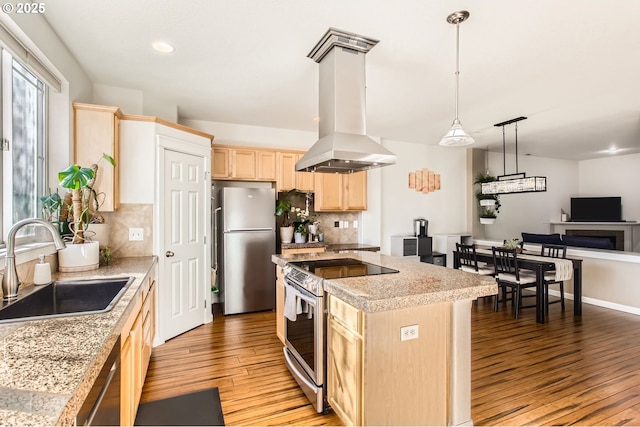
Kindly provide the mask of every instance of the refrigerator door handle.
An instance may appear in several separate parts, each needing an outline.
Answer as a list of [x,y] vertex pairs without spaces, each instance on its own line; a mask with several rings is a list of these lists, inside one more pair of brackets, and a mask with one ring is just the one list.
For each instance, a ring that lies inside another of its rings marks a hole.
[[218,265],[218,261],[217,257],[218,247],[217,231],[218,229],[218,217],[217,219],[218,212],[220,212],[222,208],[218,207],[213,210],[213,229],[212,236],[213,234],[212,251],[213,251],[212,256],[212,268],[217,271]]

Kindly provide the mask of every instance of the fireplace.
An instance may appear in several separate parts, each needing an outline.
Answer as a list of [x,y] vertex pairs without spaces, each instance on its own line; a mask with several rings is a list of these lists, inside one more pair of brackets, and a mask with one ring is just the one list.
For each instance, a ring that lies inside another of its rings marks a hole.
[[589,230],[581,229],[571,229],[567,228],[564,232],[564,234],[569,236],[592,237],[605,238],[609,240],[615,250],[624,251],[624,231],[620,230],[609,230],[587,229]]
[[620,251],[635,252],[640,252],[640,223],[633,221],[625,221],[621,222],[551,222],[551,232],[571,236],[577,236],[603,238],[609,239],[614,244],[613,248]]

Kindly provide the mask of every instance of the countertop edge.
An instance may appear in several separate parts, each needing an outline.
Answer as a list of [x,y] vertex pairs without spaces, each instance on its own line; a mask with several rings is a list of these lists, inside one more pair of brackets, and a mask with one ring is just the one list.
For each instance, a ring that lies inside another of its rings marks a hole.
[[[272,261],[280,267],[284,267],[289,261],[299,261],[344,258],[349,257],[358,258],[364,261],[400,270],[400,273],[380,276],[365,276],[337,279],[325,279],[323,283],[325,291],[341,299],[364,312],[379,312],[432,304],[441,302],[471,299],[498,294],[498,287],[493,278],[486,277],[402,258],[385,255],[354,251],[345,253],[324,253],[272,255]],[[398,296],[389,296],[380,294],[380,286],[398,286],[390,282],[396,280],[406,284],[408,289],[402,289]],[[394,274],[402,275],[394,278]]]

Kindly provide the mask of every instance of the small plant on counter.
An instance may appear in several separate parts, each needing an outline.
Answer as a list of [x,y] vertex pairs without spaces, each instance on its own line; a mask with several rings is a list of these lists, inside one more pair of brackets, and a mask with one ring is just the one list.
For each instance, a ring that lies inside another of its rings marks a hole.
[[64,170],[58,173],[59,182],[62,187],[68,189],[70,196],[65,196],[65,201],[70,198],[70,203],[72,216],[71,227],[73,234],[73,239],[72,243],[84,243],[86,240],[84,234],[87,225],[98,216],[97,211],[99,207],[98,196],[93,187],[98,169],[98,164],[101,160],[105,160],[115,167],[115,160],[104,152],[99,162],[88,167],[83,167],[73,164]]
[[311,217],[309,211],[305,209],[291,207],[291,212],[295,214],[297,220],[293,222],[295,228],[295,232],[300,233],[306,234],[307,230],[306,229],[307,224],[311,221]]
[[289,227],[290,223],[289,214],[291,210],[291,202],[285,199],[277,200],[275,215],[283,217],[282,227]]

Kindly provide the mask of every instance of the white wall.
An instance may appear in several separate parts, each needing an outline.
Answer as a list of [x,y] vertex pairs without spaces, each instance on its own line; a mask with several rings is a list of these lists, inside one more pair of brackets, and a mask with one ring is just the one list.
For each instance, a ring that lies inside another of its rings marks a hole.
[[[374,221],[369,221],[369,217],[374,218],[376,214],[372,213],[363,214],[363,236],[380,234],[381,253],[390,254],[390,236],[413,234],[413,219],[420,217],[429,220],[428,235],[449,233],[453,234],[466,233],[466,211],[468,203],[464,195],[466,191],[466,150],[421,145],[383,139],[383,145],[397,155],[397,164],[379,168],[380,177],[379,181],[373,173],[369,183],[370,187],[379,186],[380,202],[379,213],[380,225],[378,230]],[[441,190],[426,194],[420,193],[408,188],[408,173],[425,168],[441,174]]]
[[282,148],[296,150],[307,150],[311,145],[317,141],[317,132],[312,132],[273,128],[257,126],[234,124],[196,120],[181,120],[180,124],[214,135],[214,143],[219,144],[252,146],[272,148]]
[[579,191],[574,195],[586,197],[611,196],[622,196],[622,209],[623,219],[630,221],[640,221],[640,191],[637,186],[640,181],[640,154],[630,154],[583,161],[579,162]]
[[[538,193],[527,193],[500,195],[501,208],[496,221],[493,225],[485,225],[485,236],[489,239],[499,241],[512,238],[521,238],[521,232],[539,233],[543,234],[550,233],[550,221],[560,221],[561,209],[568,213],[570,209],[570,198],[578,192],[579,162],[529,156],[519,156],[519,171],[524,172],[529,176],[545,176],[547,180],[547,191]],[[499,153],[489,153],[488,160],[489,169],[494,176],[503,175],[503,155]],[[506,159],[506,174],[515,173],[515,156],[507,154]]]
[[94,104],[118,107],[124,114],[139,115],[143,115],[143,92],[140,90],[129,89],[101,84],[93,84],[93,96],[92,101]]

